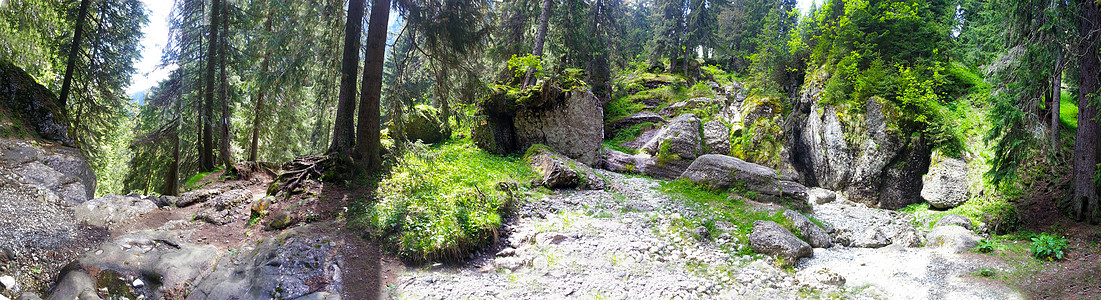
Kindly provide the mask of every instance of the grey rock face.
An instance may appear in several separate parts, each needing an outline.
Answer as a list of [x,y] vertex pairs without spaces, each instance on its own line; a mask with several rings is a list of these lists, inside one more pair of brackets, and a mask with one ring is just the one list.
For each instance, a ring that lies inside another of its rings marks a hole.
[[836,201],[814,207],[814,216],[826,226],[825,230],[833,236],[833,242],[850,247],[865,248],[876,248],[894,244],[910,247],[920,245],[920,239],[910,222],[911,216],[891,211],[872,208],[857,204],[853,205]]
[[499,155],[505,155],[512,152],[516,149],[516,135],[511,118],[483,117],[476,121],[471,133],[472,139],[477,146],[491,153]]
[[838,198],[835,192],[824,189],[818,188],[809,188],[807,194],[808,192],[808,199],[809,201],[819,205],[829,203],[834,201]]
[[618,132],[636,125],[646,123],[660,124],[666,122],[664,118],[653,112],[647,111],[643,111],[633,115],[621,118],[612,122],[608,123],[605,129],[605,133],[609,138],[614,136]]
[[0,229],[0,250],[5,249],[12,251],[11,255],[20,256],[27,255],[41,249],[50,249],[59,247],[75,239],[77,233],[76,222],[70,209],[62,205],[62,201],[54,192],[42,187],[23,183],[22,177],[0,163]]
[[702,148],[700,130],[700,120],[693,114],[684,114],[674,119],[665,127],[652,139],[643,146],[642,150],[651,155],[658,155],[662,147],[668,147],[669,153],[677,155],[680,159],[687,160],[692,160],[701,154]]
[[68,135],[69,128],[67,124],[64,104],[51,92],[23,70],[8,62],[1,62],[0,70],[0,104],[19,116],[21,120],[14,120],[34,129],[37,134],[43,138],[63,144],[71,147],[76,145]]
[[98,226],[108,226],[120,224],[124,224],[156,209],[157,205],[153,202],[139,197],[122,196],[112,194],[88,201],[76,206],[74,212],[77,222],[86,222],[91,225]]
[[28,141],[0,138],[0,165],[5,165],[21,177],[21,182],[44,188],[59,196],[65,206],[72,206],[91,199],[94,195],[96,183],[95,176],[87,162],[77,149],[61,146],[49,147],[36,144]]
[[730,155],[730,129],[720,121],[715,120],[705,123],[703,126],[703,131],[704,141],[708,147],[707,154],[715,154]]
[[982,238],[963,227],[954,225],[948,225],[946,226],[938,226],[928,233],[926,237],[926,247],[935,248],[941,248],[954,253],[959,253],[967,251],[975,247]]
[[250,201],[253,195],[251,191],[244,189],[238,189],[225,192],[218,195],[203,204],[202,209],[197,213],[196,218],[217,225],[224,225],[239,219],[242,215],[242,209],[244,205]]
[[921,192],[921,196],[934,207],[940,209],[946,209],[953,208],[962,204],[969,199],[967,174],[968,170],[966,161],[960,159],[944,157],[939,157],[931,167],[928,174],[923,177],[923,186]]
[[264,241],[254,251],[242,251],[219,260],[213,271],[195,285],[187,299],[294,299],[323,292],[332,295],[339,295],[343,282],[340,276],[344,258],[340,254],[332,237],[313,235],[308,233],[310,225],[290,230],[278,236]]
[[810,257],[814,254],[810,245],[801,240],[789,231],[772,221],[755,221],[752,232],[747,237],[751,246],[755,251],[766,254],[782,258],[785,264],[793,265],[797,262],[799,258]]
[[204,202],[224,192],[225,190],[218,188],[204,188],[202,189],[196,190],[184,193],[177,198],[175,204],[179,207],[185,207]]
[[544,144],[569,157],[589,165],[596,164],[599,160],[604,136],[603,129],[603,109],[598,100],[588,88],[576,88],[563,96],[560,103],[540,106],[536,108],[524,108],[517,111],[514,122],[518,145],[521,149],[525,149],[535,144]]
[[[805,85],[800,102],[801,109],[794,119],[793,139],[798,139],[792,159],[810,184],[833,190],[844,191],[849,199],[872,206],[890,209],[899,209],[907,205],[920,202],[921,176],[926,173],[931,152],[928,142],[919,137],[909,138],[890,125],[895,122],[883,112],[891,109],[885,100],[870,97],[864,104],[866,113],[862,115],[854,115],[850,112],[841,112],[836,106],[819,103],[820,95],[825,88],[819,83]],[[816,79],[807,82],[825,82],[828,76],[820,71],[814,75]]]
[[89,291],[94,296],[96,291],[95,278],[90,275],[98,273],[99,278],[106,275],[101,270],[111,270],[115,276],[138,279],[144,282],[157,282],[161,288],[154,288],[151,284],[138,287],[128,284],[124,286],[132,295],[144,295],[146,299],[171,299],[185,296],[183,292],[199,279],[202,274],[211,270],[221,254],[214,246],[201,246],[180,242],[176,237],[176,232],[156,230],[147,230],[126,235],[105,243],[81,256],[76,263],[63,274],[49,299],[73,299]]
[[792,221],[795,228],[798,228],[804,240],[814,248],[827,248],[832,245],[830,236],[828,235],[826,231],[811,221],[805,216],[795,211],[790,210],[786,210],[782,213],[785,217]]
[[674,179],[680,176],[690,166],[691,162],[686,160],[674,159],[660,161],[652,156],[644,155],[632,155],[606,148],[604,148],[601,165],[604,169],[620,173],[637,174],[644,174],[652,177],[666,179]]
[[938,226],[946,226],[953,225],[962,227],[969,230],[973,229],[973,225],[970,219],[966,217],[956,214],[951,214],[943,217],[938,220],[936,224]]
[[807,188],[788,177],[777,174],[775,170],[759,165],[747,162],[740,159],[723,155],[709,154],[697,158],[680,177],[684,179],[716,189],[742,188],[759,194],[762,200],[771,202],[786,201],[798,208],[803,209],[807,207]]
[[597,175],[589,166],[566,157],[549,151],[547,148],[535,149],[536,153],[530,153],[525,159],[536,172],[542,175],[542,182],[545,187],[554,189],[569,188],[581,188],[593,190],[597,190],[604,189],[606,185],[604,179]]

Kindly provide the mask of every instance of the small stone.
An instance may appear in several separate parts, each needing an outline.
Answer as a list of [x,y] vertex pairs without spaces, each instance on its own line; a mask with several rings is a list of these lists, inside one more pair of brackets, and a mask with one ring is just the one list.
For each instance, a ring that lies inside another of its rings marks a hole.
[[16,281],[13,277],[9,275],[5,275],[5,276],[0,277],[0,284],[2,284],[5,289],[14,289],[16,282]]
[[497,253],[496,256],[500,257],[504,257],[511,256],[515,255],[516,249],[511,247],[502,250]]
[[132,286],[136,288],[140,288],[144,287],[144,283],[143,281],[139,279],[135,279],[132,284]]
[[0,300],[10,300],[10,299],[6,297],[1,294],[0,295]]
[[538,234],[535,238],[537,244],[543,246],[547,246],[552,244],[556,244],[560,243],[568,238],[568,237],[562,234],[554,232],[547,232]]

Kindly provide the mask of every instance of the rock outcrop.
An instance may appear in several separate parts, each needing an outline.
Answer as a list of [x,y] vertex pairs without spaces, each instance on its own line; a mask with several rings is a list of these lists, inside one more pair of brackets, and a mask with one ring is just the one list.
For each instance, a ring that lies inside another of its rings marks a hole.
[[605,134],[608,138],[613,137],[620,131],[631,127],[637,125],[646,123],[659,124],[667,122],[664,118],[657,114],[649,111],[643,111],[608,123],[605,127]]
[[945,226],[937,226],[926,235],[926,247],[943,249],[953,253],[959,253],[967,251],[975,247],[981,239],[978,235],[963,227],[955,225],[947,225]]
[[605,148],[602,156],[601,167],[608,170],[621,173],[634,174],[644,174],[655,178],[668,179],[675,179],[680,176],[687,170],[692,161],[677,159],[661,159],[645,154],[637,154],[633,155],[606,148]]
[[[433,107],[426,105],[416,105],[407,115],[402,125],[403,125],[405,138],[411,141],[421,140],[424,143],[438,143],[446,138],[442,125],[442,120],[439,119],[439,112]],[[391,133],[395,130],[391,128]]]
[[730,155],[730,128],[717,119],[703,124],[703,138],[707,149],[706,154],[715,154]]
[[489,97],[482,106],[484,115],[473,130],[472,135],[476,145],[493,153],[511,153],[539,144],[550,146],[560,153],[589,165],[598,164],[604,135],[603,116],[603,107],[587,86],[575,86],[565,89],[552,80],[546,80],[540,85],[523,91],[524,95],[516,96],[502,90]]
[[139,197],[125,196],[111,194],[88,201],[76,206],[74,209],[76,219],[81,222],[86,222],[91,225],[98,226],[113,226],[119,224],[124,224],[158,208],[157,204],[150,200]]
[[594,190],[600,190],[605,188],[606,182],[592,170],[592,168],[584,164],[564,156],[555,153],[548,147],[540,145],[534,145],[527,152],[524,159],[534,170],[542,176],[542,185],[548,188],[555,189],[563,189],[574,188]]
[[702,154],[702,143],[700,130],[701,126],[700,120],[693,114],[682,114],[671,121],[653,138],[643,146],[641,150],[651,155],[662,157],[674,155],[679,159],[686,160],[692,160]]
[[969,230],[973,229],[973,224],[969,218],[956,214],[951,214],[942,217],[936,222],[936,226],[944,226],[953,225],[962,227]]
[[0,105],[13,115],[9,120],[13,124],[4,124],[0,129],[0,133],[7,133],[2,135],[10,135],[22,127],[33,128],[33,134],[44,139],[56,142],[71,147],[75,146],[73,139],[67,135],[69,131],[65,107],[56,96],[23,70],[6,61],[0,61],[0,78],[4,79],[0,82]]
[[828,248],[832,245],[831,238],[826,231],[802,214],[792,210],[785,210],[783,213],[784,217],[792,221],[793,226],[798,229],[804,240],[814,248]]
[[889,102],[879,98],[869,98],[863,104],[863,113],[840,104],[829,104],[821,101],[825,83],[828,79],[828,72],[822,68],[808,77],[795,112],[784,127],[793,153],[791,159],[795,169],[801,172],[806,184],[843,192],[851,200],[879,208],[898,209],[921,201],[922,176],[928,171],[931,150],[929,143],[918,134],[912,135],[900,131],[897,116],[895,109]]
[[729,156],[713,154],[709,154],[697,158],[679,178],[688,180],[718,190],[731,189],[756,193],[759,199],[768,202],[784,202],[798,209],[807,209],[807,188],[788,177],[782,176],[772,169]]
[[940,209],[949,209],[961,205],[969,199],[967,174],[968,170],[966,161],[959,159],[935,155],[933,163],[927,175],[923,176],[923,185],[921,191],[921,196],[934,207]]
[[789,231],[776,223],[771,221],[755,221],[753,227],[752,231],[747,237],[750,244],[753,249],[758,252],[780,258],[785,266],[791,266],[798,262],[798,259],[813,256],[813,250],[809,244],[801,240]]

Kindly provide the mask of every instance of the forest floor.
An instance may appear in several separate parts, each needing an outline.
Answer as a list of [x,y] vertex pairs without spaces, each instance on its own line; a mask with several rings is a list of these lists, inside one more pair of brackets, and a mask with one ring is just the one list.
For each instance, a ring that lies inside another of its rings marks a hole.
[[[542,199],[526,202],[507,223],[500,243],[474,254],[464,262],[406,267],[397,282],[384,285],[385,298],[434,299],[488,298],[511,299],[579,298],[584,299],[696,299],[700,298],[747,299],[843,298],[852,299],[1022,299],[1019,292],[1002,281],[974,276],[979,270],[990,269],[1008,272],[1014,267],[997,258],[973,253],[954,254],[923,248],[886,247],[877,249],[850,248],[837,245],[827,249],[815,249],[814,256],[788,268],[777,267],[770,258],[737,254],[746,243],[721,232],[737,229],[718,226],[714,233],[703,233],[681,220],[696,215],[683,200],[662,193],[659,180],[597,171],[611,183],[606,191],[558,191]],[[776,208],[761,204],[763,210]]]
[[1059,194],[1055,192],[1051,198],[1040,197],[1027,200],[1020,204],[1019,210],[1023,212],[1022,219],[1027,220],[1017,235],[1026,236],[1020,233],[1032,233],[1047,232],[1066,237],[1068,248],[1062,261],[1039,261],[1029,256],[1028,241],[1007,241],[1005,246],[997,252],[1000,257],[1019,266],[1014,272],[999,277],[1005,281],[1021,287],[1025,287],[1030,298],[1037,299],[1101,299],[1101,226],[1078,222],[1068,218],[1058,209],[1053,198]]

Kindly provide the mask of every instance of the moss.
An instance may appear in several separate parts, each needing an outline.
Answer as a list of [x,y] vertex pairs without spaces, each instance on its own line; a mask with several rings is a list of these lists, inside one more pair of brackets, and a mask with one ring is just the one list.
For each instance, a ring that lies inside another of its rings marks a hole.
[[669,140],[665,140],[660,143],[658,152],[656,153],[657,163],[658,167],[664,167],[667,162],[674,160],[679,160],[681,159],[678,154],[671,153],[671,143],[669,143]]
[[534,144],[526,150],[523,156],[523,160],[530,163],[532,156],[537,155],[541,153],[555,153],[554,149],[549,146],[542,144]]

